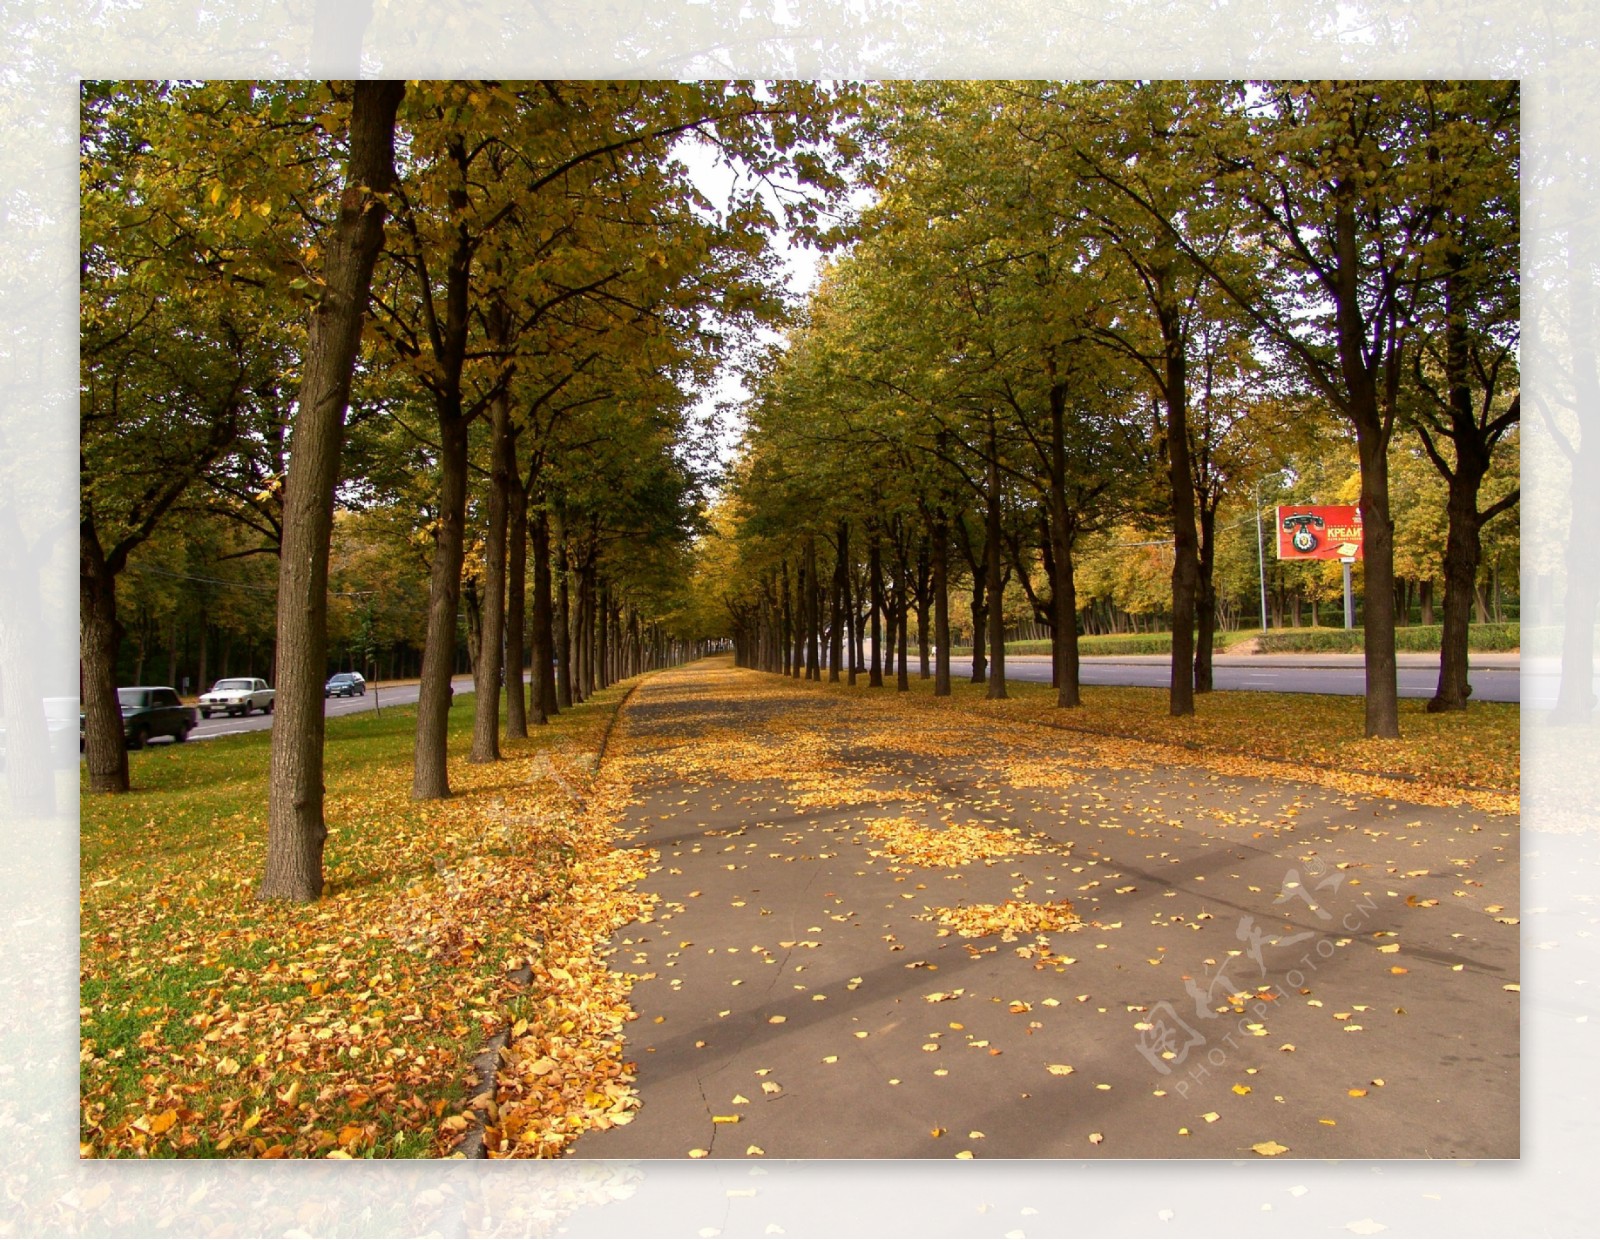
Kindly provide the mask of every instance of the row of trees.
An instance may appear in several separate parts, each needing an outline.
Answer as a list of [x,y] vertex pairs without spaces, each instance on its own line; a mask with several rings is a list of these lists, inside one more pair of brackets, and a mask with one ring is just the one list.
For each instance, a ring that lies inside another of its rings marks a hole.
[[[867,114],[878,197],[859,245],[825,274],[805,321],[758,374],[745,450],[701,578],[747,663],[817,672],[819,633],[837,646],[886,625],[891,650],[905,647],[908,615],[935,636],[937,693],[948,690],[946,602],[953,574],[967,574],[975,639],[974,676],[1005,696],[1002,595],[1013,577],[1053,639],[1059,705],[1079,703],[1080,560],[1110,529],[1156,527],[1170,557],[1171,713],[1184,715],[1210,686],[1220,529],[1284,485],[1294,501],[1358,499],[1363,514],[1367,734],[1399,735],[1393,627],[1404,578],[1443,581],[1441,676],[1432,709],[1465,708],[1467,636],[1486,522],[1517,504],[1519,90],[1510,82],[1148,83],[931,83],[880,88]],[[1422,463],[1432,469],[1433,520],[1412,521],[1412,546],[1442,526],[1442,555],[1410,557],[1398,537],[1390,470],[1414,480]]]
[[[233,582],[250,556],[276,560],[275,654],[277,690],[263,896],[314,900],[321,892],[323,703],[331,574],[335,609],[369,646],[386,612],[426,574],[413,796],[449,795],[445,744],[451,675],[463,629],[477,685],[472,760],[497,759],[502,672],[532,664],[532,693],[511,674],[506,727],[516,735],[623,674],[693,653],[693,636],[680,623],[689,542],[710,474],[710,432],[693,418],[692,397],[726,355],[779,311],[767,238],[779,221],[815,239],[828,229],[822,206],[840,187],[836,92],[810,83],[475,83],[94,83],[83,88],[81,648],[90,786],[100,792],[128,787],[114,679],[123,632],[117,589],[135,554],[213,521],[226,522],[232,545],[207,572]],[[775,198],[748,188],[723,205],[703,198],[679,153],[691,142],[787,193]]]

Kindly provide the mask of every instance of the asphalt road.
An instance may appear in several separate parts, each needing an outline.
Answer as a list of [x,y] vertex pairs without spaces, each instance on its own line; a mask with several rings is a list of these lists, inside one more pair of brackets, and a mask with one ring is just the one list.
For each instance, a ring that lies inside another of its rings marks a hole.
[[[1319,656],[1315,664],[1300,656],[1219,657],[1214,662],[1214,683],[1216,690],[1250,690],[1274,692],[1364,695],[1365,677],[1359,656]],[[1082,659],[1080,677],[1085,685],[1130,685],[1163,687],[1168,683],[1169,661],[1163,656],[1093,657]],[[1472,667],[1469,676],[1475,701],[1520,702],[1522,673],[1514,655]],[[1432,698],[1438,683],[1438,661],[1426,655],[1414,663],[1402,655],[1398,672],[1400,697]],[[1050,683],[1049,656],[1010,656],[1006,659],[1007,678]],[[1529,705],[1554,705],[1557,676],[1530,675]]]
[[[1221,690],[1362,695],[1365,689],[1360,655],[1327,655],[1319,656],[1218,656],[1215,662],[1215,688]],[[1470,678],[1477,701],[1519,702],[1525,689],[1529,706],[1545,710],[1554,704],[1559,677],[1555,667],[1522,667],[1516,655],[1476,656]],[[1133,685],[1159,687],[1167,684],[1168,662],[1163,656],[1121,656],[1083,658],[1081,676],[1085,685]],[[419,688],[415,682],[373,688],[363,697],[326,699],[326,713],[329,718],[373,709],[375,704],[402,705],[416,702]],[[1401,655],[1398,687],[1402,697],[1431,698],[1437,683],[1437,662],[1430,656]],[[257,714],[244,717],[202,719],[190,735],[196,740],[270,728],[273,716]],[[1012,656],[1006,662],[1008,678],[1043,683],[1050,682],[1049,656]],[[458,693],[472,689],[471,676],[458,676],[451,682]],[[953,676],[969,674],[969,662],[964,658],[953,661]]]
[[[414,681],[391,686],[383,685],[375,687],[369,683],[365,696],[325,699],[325,715],[331,718],[372,710],[377,706],[414,704],[418,700],[419,686]],[[230,717],[215,714],[210,720],[201,719],[189,735],[192,741],[270,728],[274,715],[257,713],[246,716]],[[473,683],[470,675],[453,678],[452,684],[457,694],[471,689]]]

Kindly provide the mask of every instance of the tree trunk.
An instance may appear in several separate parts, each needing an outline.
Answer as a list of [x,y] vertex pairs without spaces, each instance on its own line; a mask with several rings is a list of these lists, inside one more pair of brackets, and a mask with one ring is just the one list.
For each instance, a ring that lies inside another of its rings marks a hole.
[[948,607],[948,531],[943,514],[930,521],[930,533],[933,581],[935,682],[934,697],[947,697],[951,695],[950,658],[950,633]]
[[558,711],[555,657],[556,646],[551,589],[549,513],[541,501],[530,522],[534,577],[531,658],[533,672],[532,703],[532,719],[535,724],[545,725]]
[[1214,684],[1213,660],[1216,631],[1215,542],[1216,502],[1205,502],[1199,507],[1200,529],[1200,543],[1197,571],[1196,607],[1197,635],[1194,657],[1194,688],[1197,693],[1212,693]]
[[441,438],[439,516],[435,526],[425,644],[419,690],[414,757],[413,799],[436,799],[450,796],[447,764],[448,714],[453,697],[451,683],[456,653],[464,551],[464,531],[468,468],[468,426],[458,407],[440,409],[439,428]]
[[129,790],[128,764],[122,720],[117,697],[117,666],[124,629],[117,615],[114,574],[109,571],[90,516],[85,516],[80,537],[80,652],[85,720],[85,759],[91,793],[125,792]]
[[879,532],[874,528],[869,534],[869,570],[871,597],[871,620],[870,625],[872,649],[869,671],[869,687],[883,687],[882,650],[882,632],[881,619],[883,610],[884,598]]
[[450,188],[446,194],[456,222],[452,226],[453,243],[445,262],[444,312],[432,359],[437,376],[432,384],[439,437],[439,514],[434,533],[434,554],[431,568],[427,630],[419,691],[412,798],[435,799],[449,796],[447,760],[448,714],[453,694],[451,683],[459,611],[468,484],[468,421],[462,402],[461,376],[466,357],[470,318],[471,265],[477,248],[470,234],[464,180],[468,161],[465,139],[456,133],[445,140],[449,157],[462,172],[463,185]]
[[349,158],[337,222],[325,237],[324,280],[311,314],[290,446],[291,466],[284,485],[277,624],[278,669],[268,794],[268,840],[260,898],[316,901],[323,887],[322,856],[327,831],[323,816],[324,681],[326,670],[327,577],[332,514],[350,388],[375,261],[382,244],[386,194],[394,180],[394,118],[405,87],[399,82],[357,81],[350,124]]
[[1474,581],[1481,549],[1475,489],[1467,486],[1463,471],[1458,466],[1449,485],[1447,541],[1443,570],[1445,585],[1443,604],[1439,678],[1435,694],[1428,704],[1428,712],[1465,710],[1471,689],[1468,677],[1469,655],[1469,610],[1474,600]]
[[991,421],[986,504],[986,536],[985,557],[986,591],[989,601],[988,630],[991,666],[986,696],[987,700],[1007,699],[1005,668],[1002,571],[1001,566],[1001,506],[998,450]]
[[[502,390],[491,401],[490,481],[484,556],[484,585],[479,656],[474,671],[474,722],[469,761],[479,763],[499,761],[499,723],[502,680],[511,677],[504,661],[507,540],[511,488],[516,474],[515,439],[511,425],[509,392]],[[491,337],[506,333],[491,331]]]
[[1419,582],[1418,591],[1421,613],[1421,624],[1425,626],[1431,626],[1435,623],[1434,602],[1434,580],[1430,578]]
[[526,660],[525,638],[526,630],[526,567],[528,551],[527,494],[514,461],[508,495],[510,504],[507,554],[506,664],[507,707],[506,736],[522,738],[527,736],[527,693],[524,686],[523,670]]
[[821,585],[818,575],[815,541],[813,536],[807,540],[805,555],[806,559],[807,603],[807,637],[806,664],[807,678],[813,681],[821,681],[820,622],[821,618],[820,597]]
[[1193,479],[1191,469],[1187,420],[1187,353],[1181,310],[1171,295],[1170,272],[1164,270],[1159,274],[1157,314],[1164,346],[1163,397],[1165,408],[1174,551],[1174,565],[1172,573],[1172,646],[1168,713],[1175,717],[1194,714],[1196,597],[1200,581]]
[[894,550],[897,579],[892,617],[891,644],[896,656],[895,671],[897,692],[909,691],[908,637],[912,584],[909,571],[908,539],[904,521],[896,516],[894,523]]
[[835,567],[832,582],[829,645],[829,682],[837,684],[840,680],[840,667],[844,655],[845,639],[844,635],[847,585],[848,531],[847,523],[841,520],[837,525]]
[[554,636],[556,701],[558,709],[569,709],[573,704],[573,691],[569,570],[569,562],[564,530],[558,526],[556,533],[556,548],[554,562],[556,593],[556,609],[552,627]]
[[1361,469],[1361,512],[1363,524],[1363,553],[1365,561],[1364,654],[1366,677],[1366,736],[1396,739],[1399,735],[1397,673],[1394,630],[1393,551],[1393,526],[1389,506],[1387,464],[1387,435],[1383,434],[1374,410],[1372,418],[1357,422],[1357,443]]

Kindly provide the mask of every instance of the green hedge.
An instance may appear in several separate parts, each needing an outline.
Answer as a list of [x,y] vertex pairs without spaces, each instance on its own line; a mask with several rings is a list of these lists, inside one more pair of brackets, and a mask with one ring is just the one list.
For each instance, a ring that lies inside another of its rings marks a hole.
[[[1168,655],[1171,651],[1171,633],[1136,634],[1082,636],[1079,640],[1080,655],[1086,656],[1137,655]],[[1049,655],[1052,651],[1051,641],[1046,639],[1007,642],[1006,650],[1009,655]],[[1218,632],[1216,636],[1216,649],[1223,651],[1252,635],[1248,631]],[[971,657],[971,647],[952,647],[952,657]]]
[[[1261,654],[1293,653],[1362,653],[1363,630],[1322,627],[1274,629],[1264,633],[1253,630],[1218,632],[1216,649],[1220,654],[1253,637]],[[1138,655],[1168,655],[1171,650],[1171,633],[1088,636],[1080,638],[1080,654],[1087,656]],[[1474,624],[1469,627],[1469,649],[1479,652],[1503,652],[1519,650],[1520,628],[1518,622]],[[1396,628],[1397,652],[1436,653],[1440,646],[1442,626],[1409,625]],[[1009,655],[1047,655],[1052,652],[1049,640],[1008,641],[1006,648]],[[952,658],[970,658],[971,647],[952,647]]]
[[[1349,630],[1329,628],[1274,629],[1259,635],[1259,650],[1264,653],[1362,653],[1365,630],[1358,628]],[[1519,649],[1520,627],[1517,622],[1497,624],[1474,624],[1469,627],[1469,649],[1480,652],[1505,652]],[[1434,653],[1439,650],[1443,629],[1438,625],[1409,625],[1395,628],[1397,652]]]

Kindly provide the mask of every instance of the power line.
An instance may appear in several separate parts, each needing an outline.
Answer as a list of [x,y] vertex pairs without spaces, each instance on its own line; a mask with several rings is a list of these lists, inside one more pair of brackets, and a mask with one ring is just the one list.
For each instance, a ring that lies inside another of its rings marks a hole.
[[[266,593],[277,593],[277,585],[267,586],[194,574],[180,573],[165,569],[131,566],[126,570],[142,575],[155,575],[174,579],[218,585],[229,588]],[[331,597],[360,598],[374,591],[331,591],[327,592]]]

